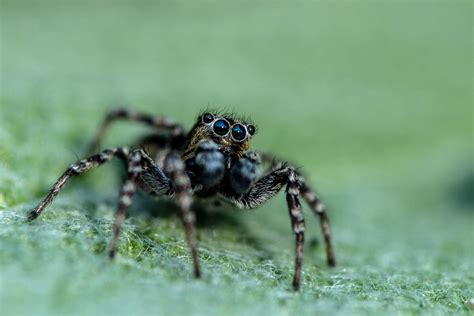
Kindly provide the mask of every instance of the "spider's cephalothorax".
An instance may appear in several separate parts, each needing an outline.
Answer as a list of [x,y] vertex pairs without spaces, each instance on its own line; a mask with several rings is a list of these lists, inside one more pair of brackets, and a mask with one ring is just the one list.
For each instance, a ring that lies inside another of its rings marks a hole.
[[[125,218],[125,210],[131,204],[133,196],[137,188],[155,196],[173,196],[180,210],[180,217],[184,227],[187,241],[191,251],[195,277],[200,276],[195,229],[195,215],[191,207],[193,197],[205,198],[211,196],[216,196],[227,201],[240,208],[256,208],[272,198],[286,185],[286,198],[293,231],[296,237],[296,252],[293,288],[297,291],[300,286],[305,224],[299,199],[300,195],[319,218],[326,245],[327,261],[330,266],[335,266],[335,261],[331,241],[328,220],[325,209],[319,198],[310,188],[300,173],[286,163],[279,161],[271,155],[249,150],[250,141],[256,130],[255,126],[243,119],[217,112],[206,112],[199,115],[191,131],[186,133],[180,124],[166,118],[156,117],[121,108],[109,112],[89,147],[89,152],[97,148],[109,124],[118,119],[140,122],[158,130],[141,139],[136,148],[121,147],[105,150],[72,164],[55,183],[49,193],[29,215],[29,220],[35,219],[53,200],[69,179],[116,157],[124,160],[127,170],[127,177],[122,186],[116,211],[113,233],[109,251],[110,257],[114,257],[121,226]],[[262,163],[270,165],[262,177],[259,171]]]

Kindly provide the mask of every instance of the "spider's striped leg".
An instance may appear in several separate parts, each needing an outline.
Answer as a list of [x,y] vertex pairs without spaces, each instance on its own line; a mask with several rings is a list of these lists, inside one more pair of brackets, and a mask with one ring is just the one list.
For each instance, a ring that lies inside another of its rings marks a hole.
[[79,161],[71,165],[56,182],[50,190],[47,196],[29,213],[28,218],[29,221],[33,220],[38,217],[41,213],[53,200],[71,177],[81,174],[110,160],[114,157],[118,157],[125,160],[129,152],[128,148],[123,147],[119,148],[115,148],[103,151],[98,154],[90,156],[90,157]]
[[331,238],[329,222],[326,212],[325,205],[321,201],[317,194],[311,190],[309,186],[306,183],[304,179],[300,175],[299,180],[301,184],[300,190],[301,194],[308,204],[312,210],[314,214],[319,217],[321,229],[323,234],[326,246],[327,261],[328,265],[332,267],[336,265],[336,261],[333,249]]
[[99,146],[102,139],[103,138],[108,127],[113,122],[119,120],[123,120],[135,122],[138,122],[157,129],[161,129],[170,130],[173,136],[176,137],[183,136],[184,132],[183,127],[179,124],[170,119],[162,117],[157,117],[150,115],[133,111],[125,108],[118,108],[109,111],[100,126],[93,138],[87,149],[87,153],[95,151]]
[[135,150],[129,154],[128,159],[127,178],[122,186],[119,197],[119,201],[116,209],[114,223],[112,240],[111,240],[109,248],[109,254],[110,258],[114,258],[116,252],[117,244],[121,229],[121,227],[125,219],[125,212],[132,202],[133,196],[136,190],[137,180],[140,174],[143,170],[143,161],[142,159],[143,151],[139,150]]
[[284,164],[275,169],[255,182],[246,193],[239,195],[232,191],[224,191],[220,192],[221,196],[237,206],[243,208],[255,208],[266,202],[277,194],[286,183],[286,197],[289,213],[291,220],[293,233],[295,234],[295,268],[293,280],[293,287],[296,292],[299,289],[301,281],[301,274],[303,257],[304,239],[304,232],[305,228],[303,212],[298,197],[300,184],[294,169]]
[[286,190],[286,197],[288,205],[291,220],[292,224],[292,230],[296,237],[295,258],[295,267],[293,283],[293,288],[295,291],[299,291],[301,280],[301,274],[303,257],[304,243],[304,235],[305,227],[304,218],[301,206],[298,199],[299,191],[299,184],[297,180],[296,175],[293,169],[289,169],[288,182]]
[[260,206],[272,198],[281,191],[282,188],[288,181],[289,168],[285,165],[272,171],[258,179],[245,193],[241,194],[236,193],[233,188],[228,188],[224,187],[219,193],[221,197],[240,208],[252,209]]
[[[326,247],[327,261],[328,265],[332,267],[336,265],[336,261],[332,244],[329,221],[326,211],[325,205],[321,201],[317,194],[310,188],[303,177],[298,173],[298,180],[302,186],[300,188],[301,194],[308,204],[312,210],[314,214],[318,216]],[[277,158],[271,154],[267,153],[261,153],[262,160],[269,164],[270,164],[271,168],[278,168],[278,166],[282,164],[280,159]]]
[[194,276],[199,279],[200,276],[200,270],[197,253],[197,245],[195,229],[195,214],[191,208],[192,200],[190,180],[186,173],[185,165],[179,154],[175,152],[171,152],[165,159],[164,169],[171,180],[174,190],[177,205],[179,206],[181,212],[180,217],[183,224],[188,245],[190,247],[193,264]]

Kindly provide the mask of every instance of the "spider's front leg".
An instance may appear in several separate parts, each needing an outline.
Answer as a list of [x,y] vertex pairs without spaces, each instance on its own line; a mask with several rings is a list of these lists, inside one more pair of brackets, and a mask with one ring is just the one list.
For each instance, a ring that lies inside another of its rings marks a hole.
[[296,175],[294,170],[290,168],[288,171],[288,182],[286,190],[286,198],[289,210],[292,226],[292,230],[296,237],[295,258],[295,268],[293,282],[293,288],[295,291],[299,290],[301,281],[301,274],[303,258],[304,242],[304,237],[305,225],[304,218],[301,206],[298,199],[299,191],[299,183],[297,182]]
[[144,164],[143,155],[146,155],[140,150],[135,150],[130,153],[127,147],[105,150],[100,153],[79,161],[71,165],[56,182],[51,189],[46,197],[39,203],[37,207],[30,212],[27,219],[31,221],[38,217],[60,192],[71,177],[79,175],[91,169],[99,166],[115,157],[118,157],[127,162],[127,176],[126,180],[122,186],[119,197],[119,201],[116,209],[114,222],[113,235],[109,249],[109,255],[112,259],[115,254],[118,239],[123,222],[125,218],[125,210],[131,204],[133,195],[136,189],[136,183],[140,173],[142,172]]
[[114,258],[116,252],[117,244],[121,229],[121,227],[125,219],[125,212],[132,202],[132,199],[136,189],[138,177],[142,173],[144,165],[143,157],[147,155],[141,150],[135,150],[129,154],[128,159],[127,177],[121,189],[119,196],[119,201],[116,209],[115,216],[112,240],[111,240],[109,248],[109,257]]
[[336,266],[336,261],[332,244],[329,221],[326,211],[326,207],[321,201],[319,197],[308,185],[303,177],[299,176],[300,188],[301,194],[308,204],[312,210],[314,214],[318,216],[319,218],[321,230],[322,231],[326,247],[327,264],[332,267]]
[[[322,231],[326,247],[327,263],[329,266],[333,267],[336,265],[336,261],[333,248],[330,230],[329,220],[326,212],[326,208],[319,197],[315,191],[311,189],[307,182],[301,174],[297,174],[298,181],[300,184],[300,188],[301,194],[304,199],[311,209],[314,214],[319,217],[320,226]],[[270,164],[272,169],[276,169],[283,164],[281,160],[270,154],[266,153],[262,153],[261,156],[263,161]]]
[[200,270],[197,252],[197,245],[195,229],[195,214],[191,208],[192,200],[191,183],[186,171],[185,163],[177,152],[172,152],[165,157],[164,166],[164,170],[169,177],[173,186],[176,202],[180,209],[180,217],[184,227],[188,246],[190,247],[193,263],[194,276],[200,279]]
[[38,217],[44,210],[55,198],[63,188],[69,179],[73,177],[81,174],[89,170],[99,166],[115,157],[119,158],[126,161],[129,154],[129,149],[125,147],[120,147],[102,151],[100,153],[81,160],[73,164],[63,173],[50,190],[48,194],[28,215],[28,220],[31,221]]
[[289,213],[291,220],[293,233],[295,234],[295,268],[293,280],[293,288],[296,292],[299,289],[301,281],[301,273],[303,256],[305,224],[302,209],[298,197],[300,184],[294,169],[285,165],[272,171],[258,180],[243,194],[237,194],[231,190],[220,192],[223,197],[241,208],[255,208],[261,205],[277,194],[286,183],[286,197]]

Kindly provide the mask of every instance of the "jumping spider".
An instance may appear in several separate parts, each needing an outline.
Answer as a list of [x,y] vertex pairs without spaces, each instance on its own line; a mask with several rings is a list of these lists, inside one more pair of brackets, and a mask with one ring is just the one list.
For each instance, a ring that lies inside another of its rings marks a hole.
[[[252,209],[258,207],[273,197],[286,185],[286,198],[293,231],[296,237],[296,253],[293,289],[298,290],[300,286],[305,226],[302,209],[298,197],[302,196],[319,219],[325,242],[328,265],[335,266],[335,259],[331,243],[329,225],[324,205],[295,168],[267,154],[261,154],[249,150],[250,142],[256,131],[254,125],[247,123],[233,115],[227,115],[217,112],[200,114],[191,130],[187,134],[181,125],[167,118],[156,117],[120,108],[109,112],[96,134],[89,148],[89,153],[97,148],[108,126],[116,120],[126,120],[142,123],[156,129],[156,132],[141,139],[135,149],[120,147],[105,150],[72,164],[55,183],[45,198],[29,213],[28,220],[34,220],[50,204],[71,177],[81,174],[116,157],[124,161],[127,169],[126,179],[122,185],[116,210],[112,239],[110,243],[109,254],[112,259],[115,254],[120,230],[125,218],[125,210],[131,204],[133,195],[138,187],[153,196],[173,196],[180,210],[180,216],[191,253],[195,278],[199,278],[200,274],[195,229],[195,215],[191,206],[194,197],[205,197],[216,196],[227,201],[240,208]],[[258,170],[262,161],[271,165],[264,176],[260,177]]]

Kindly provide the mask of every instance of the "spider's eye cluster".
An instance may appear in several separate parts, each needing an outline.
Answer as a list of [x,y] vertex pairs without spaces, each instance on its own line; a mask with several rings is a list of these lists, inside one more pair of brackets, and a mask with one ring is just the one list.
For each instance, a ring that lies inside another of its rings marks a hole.
[[207,125],[211,127],[214,133],[219,136],[225,136],[231,133],[232,140],[240,142],[244,140],[248,136],[246,135],[253,136],[255,133],[255,128],[253,125],[249,125],[237,123],[231,126],[227,120],[223,118],[217,117],[210,113],[204,113],[201,118],[202,122]]

